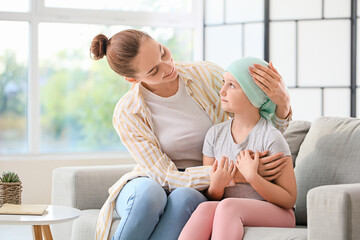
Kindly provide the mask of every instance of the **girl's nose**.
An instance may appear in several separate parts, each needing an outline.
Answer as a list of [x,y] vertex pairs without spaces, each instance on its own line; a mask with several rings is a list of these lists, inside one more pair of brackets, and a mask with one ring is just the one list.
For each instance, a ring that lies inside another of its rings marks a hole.
[[225,96],[226,94],[226,90],[225,92],[224,87],[222,87],[219,93],[220,95]]

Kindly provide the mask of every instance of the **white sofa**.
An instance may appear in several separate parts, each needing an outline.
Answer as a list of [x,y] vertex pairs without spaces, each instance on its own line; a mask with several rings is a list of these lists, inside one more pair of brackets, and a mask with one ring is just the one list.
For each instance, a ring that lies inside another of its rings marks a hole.
[[[298,189],[298,195],[295,214],[297,221],[297,228],[281,228],[245,227],[244,240],[281,240],[285,239],[300,240],[306,239],[313,240],[339,240],[360,239],[360,188],[360,119],[350,118],[341,118],[323,117],[317,119],[312,123],[304,121],[293,121],[284,135],[289,144],[293,157]],[[75,207],[83,211],[81,217],[71,223],[53,225],[52,229],[55,240],[87,240],[94,239],[95,226],[100,209],[108,196],[108,188],[124,174],[132,169],[133,165],[121,165],[119,166],[68,167],[54,169],[53,176],[52,204]],[[113,234],[119,222],[119,218],[114,213],[110,237]]]

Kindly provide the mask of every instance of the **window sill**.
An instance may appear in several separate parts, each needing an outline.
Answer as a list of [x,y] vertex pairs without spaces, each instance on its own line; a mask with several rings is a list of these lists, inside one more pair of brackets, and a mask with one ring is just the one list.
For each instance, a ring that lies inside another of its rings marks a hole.
[[114,160],[119,159],[121,163],[124,162],[129,162],[133,161],[131,155],[127,152],[98,152],[94,153],[58,153],[36,154],[0,154],[0,161],[23,161],[28,160],[32,161],[37,160],[62,160],[66,161],[71,160]]

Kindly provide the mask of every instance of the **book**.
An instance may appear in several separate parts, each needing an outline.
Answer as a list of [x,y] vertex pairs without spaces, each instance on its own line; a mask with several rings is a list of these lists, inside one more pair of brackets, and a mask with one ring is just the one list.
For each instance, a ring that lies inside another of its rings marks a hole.
[[43,215],[46,210],[48,206],[49,205],[43,205],[23,204],[20,205],[16,204],[11,204],[5,203],[0,209],[0,214],[13,215]]

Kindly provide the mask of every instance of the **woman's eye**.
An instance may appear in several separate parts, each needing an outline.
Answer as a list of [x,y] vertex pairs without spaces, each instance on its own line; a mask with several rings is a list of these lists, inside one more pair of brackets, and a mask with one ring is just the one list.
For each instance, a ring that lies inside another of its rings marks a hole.
[[230,88],[234,88],[235,87],[231,82],[230,84]]
[[156,69],[152,74],[151,72],[150,76],[153,76],[157,74],[158,70]]

